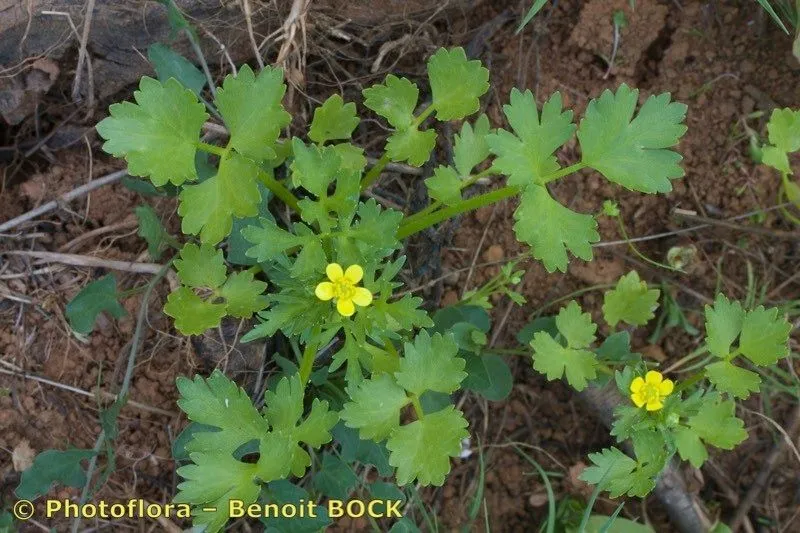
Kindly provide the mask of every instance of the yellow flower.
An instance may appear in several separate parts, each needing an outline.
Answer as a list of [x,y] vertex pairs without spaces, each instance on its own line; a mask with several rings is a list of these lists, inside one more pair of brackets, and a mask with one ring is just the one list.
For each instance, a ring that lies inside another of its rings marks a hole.
[[630,386],[631,396],[632,400],[637,407],[642,407],[646,405],[646,411],[656,411],[663,408],[663,400],[672,393],[674,386],[673,381],[664,378],[660,372],[652,370],[647,372],[645,378],[637,377],[633,380]]
[[316,296],[323,301],[335,300],[337,310],[341,315],[348,317],[354,314],[356,305],[363,307],[367,306],[372,302],[373,296],[368,289],[356,286],[361,280],[363,276],[363,268],[358,265],[351,265],[344,271],[338,263],[330,263],[326,268],[326,275],[330,281],[324,281],[318,284],[315,291]]

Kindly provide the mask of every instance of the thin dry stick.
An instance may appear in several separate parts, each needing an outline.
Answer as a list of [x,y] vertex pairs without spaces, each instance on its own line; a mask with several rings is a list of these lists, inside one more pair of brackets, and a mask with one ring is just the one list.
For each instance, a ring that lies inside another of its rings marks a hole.
[[[88,397],[95,397],[93,393],[79,388],[64,384],[34,375],[18,371],[0,368],[0,373],[19,377],[59,388],[80,395]],[[176,417],[176,413],[147,405],[130,399],[127,404],[135,408],[161,415],[169,417]],[[116,400],[118,396],[106,391],[98,390],[97,392],[106,399]]]
[[[80,86],[83,69],[83,64],[86,60],[87,46],[93,15],[95,0],[88,0],[86,13],[84,21],[83,32],[81,37],[79,53],[76,70],[76,74],[74,79],[72,91],[72,97],[74,101],[78,100],[80,92]],[[89,93],[90,102],[94,99],[92,94],[91,87]],[[91,70],[91,65],[87,67]]]
[[21,224],[58,208],[63,203],[69,202],[105,185],[118,181],[128,174],[127,169],[123,169],[91,181],[82,186],[77,188],[62,195],[56,199],[40,206],[26,213],[8,221],[0,224],[0,232],[7,231]]
[[252,12],[249,0],[242,0],[243,8],[245,16],[247,29],[249,38],[255,54],[256,59],[259,65],[260,69],[264,69],[264,63],[260,53],[254,36],[252,20]]
[[719,226],[738,231],[754,233],[780,239],[796,240],[800,240],[800,232],[795,232],[763,228],[755,226],[748,226],[735,224],[727,220],[723,220],[700,216],[680,209],[676,209],[672,211],[674,215],[690,221]]
[[70,254],[41,251],[6,251],[2,254],[11,255],[16,255],[32,257],[47,262],[55,262],[75,266],[107,268],[113,270],[127,271],[136,273],[157,274],[164,265],[149,263],[141,263],[125,261],[112,260],[76,254]]
[[737,508],[730,523],[731,530],[735,533],[741,525],[755,501],[766,489],[767,483],[772,471],[777,464],[787,444],[787,438],[796,434],[800,428],[800,404],[797,404],[791,415],[789,426],[782,438],[777,441],[768,455],[761,463],[759,472],[753,483]]

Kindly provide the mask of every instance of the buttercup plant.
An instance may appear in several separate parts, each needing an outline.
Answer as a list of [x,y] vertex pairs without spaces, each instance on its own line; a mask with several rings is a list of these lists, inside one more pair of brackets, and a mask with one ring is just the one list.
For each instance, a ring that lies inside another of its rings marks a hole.
[[[229,136],[224,146],[200,138],[209,113],[196,94],[177,79],[142,79],[133,101],[111,105],[110,116],[96,126],[107,152],[127,160],[129,174],[146,178],[156,187],[177,187],[183,244],[173,262],[181,286],[169,295],[164,310],[180,333],[193,336],[220,325],[223,317],[258,318],[244,342],[284,334],[297,349],[298,361],[265,393],[263,408],[258,409],[244,391],[218,370],[208,377],[178,378],[179,405],[192,422],[181,436],[184,452],[176,501],[193,505],[194,523],[213,533],[228,521],[227,500],[275,499],[286,478],[305,476],[317,449],[350,431],[387,458],[379,473],[401,484],[442,485],[469,432],[467,419],[449,398],[458,389],[470,389],[494,401],[510,391],[510,373],[502,358],[487,349],[489,295],[500,292],[522,304],[523,298],[511,288],[522,278],[512,263],[484,287],[468,293],[463,304],[428,315],[419,297],[400,292],[403,240],[454,216],[509,198],[518,198],[513,231],[548,271],[566,271],[570,255],[589,261],[599,236],[594,215],[572,211],[551,196],[548,185],[583,168],[594,169],[616,185],[643,193],[666,193],[683,173],[675,146],[685,131],[686,107],[665,93],[640,100],[638,90],[622,85],[590,101],[578,125],[556,92],[539,107],[532,91],[513,89],[503,111],[511,129],[492,128],[479,100],[488,89],[489,70],[456,48],[439,50],[426,62],[431,103],[420,105],[420,87],[409,79],[392,75],[363,91],[363,106],[391,125],[384,153],[368,171],[363,149],[349,142],[360,122],[358,106],[334,94],[315,110],[306,138],[284,136],[292,119],[280,103],[286,90],[281,69],[267,67],[257,74],[247,65],[225,78],[210,106],[221,118]],[[731,401],[758,389],[758,375],[733,362],[741,357],[758,366],[772,365],[785,354],[789,325],[772,310],[745,310],[721,297],[707,311],[708,350],[719,359],[698,376],[675,384],[630,352],[627,332],[616,332],[594,349],[597,327],[574,301],[528,338],[534,369],[580,390],[613,377],[629,404],[620,406],[612,435],[633,442],[635,461],[614,447],[590,456],[595,465],[584,473],[585,480],[601,484],[613,495],[647,495],[670,456],[676,453],[698,466],[706,457],[705,444],[729,449],[746,435]],[[437,166],[425,183],[432,202],[422,210],[408,215],[361,198],[391,161],[420,167],[430,159],[439,138],[434,123],[463,120],[454,141],[453,159]],[[650,289],[633,272],[606,295],[603,311],[607,324],[644,325],[653,315],[660,291]],[[579,162],[563,167],[554,153],[576,135],[582,156]],[[499,187],[465,199],[463,190],[491,175]],[[267,207],[274,200],[294,213],[287,224],[276,219]],[[162,230],[144,233],[155,252],[165,240]],[[114,294],[113,279],[105,279],[105,294]],[[324,452],[323,467],[340,459]],[[315,485],[323,495],[330,495],[323,482]],[[244,455],[256,452],[257,460],[243,461]]]

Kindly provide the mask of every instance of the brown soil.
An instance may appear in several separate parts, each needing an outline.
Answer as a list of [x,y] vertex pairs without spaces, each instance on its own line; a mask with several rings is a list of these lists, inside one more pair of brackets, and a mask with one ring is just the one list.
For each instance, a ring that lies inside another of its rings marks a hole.
[[[561,202],[580,212],[594,213],[608,197],[619,201],[629,236],[645,236],[678,229],[688,223],[670,215],[675,207],[718,219],[776,204],[777,176],[750,161],[744,125],[762,133],[765,119],[750,114],[800,104],[800,65],[791,55],[791,42],[752,6],[713,2],[637,2],[634,11],[627,0],[562,1],[546,7],[520,36],[512,35],[520,16],[518,2],[481,3],[468,13],[463,5],[443,16],[391,27],[395,38],[419,30],[381,65],[412,76],[420,71],[421,60],[437,45],[470,45],[491,69],[492,88],[485,110],[495,124],[503,124],[502,105],[512,87],[531,87],[541,100],[558,89],[579,118],[589,99],[624,82],[641,90],[641,98],[666,91],[689,105],[688,131],[679,145],[687,174],[668,195],[650,196],[623,191],[589,170],[561,181],[552,189]],[[508,401],[496,403],[467,399],[463,408],[471,421],[473,445],[482,443],[487,465],[485,507],[493,531],[535,531],[547,515],[547,493],[534,468],[510,446],[517,443],[549,472],[558,500],[584,502],[592,491],[577,478],[590,453],[612,443],[607,431],[567,387],[534,373],[526,359],[512,359],[516,385]],[[645,264],[625,246],[598,247],[593,263],[573,260],[567,274],[547,274],[538,263],[527,261],[521,289],[529,302],[504,317],[509,302],[498,298],[494,318],[497,346],[515,347],[514,335],[535,312],[569,292],[611,282],[634,267],[650,282],[665,282],[694,325],[702,328],[701,307],[718,287],[735,299],[746,297],[749,269],[771,302],[798,299],[798,282],[789,281],[775,294],[770,293],[797,270],[798,242],[715,227],[639,244],[641,252],[661,262],[671,246],[693,244],[699,252],[688,274],[668,273]],[[65,304],[88,282],[105,274],[103,270],[29,263],[16,256],[0,259],[0,293],[19,297],[0,300],[0,368],[17,369],[82,391],[116,391],[121,383],[141,296],[125,301],[128,316],[120,320],[103,319],[87,341],[71,334],[63,313]],[[117,469],[96,498],[170,501],[176,482],[169,444],[185,424],[176,407],[175,377],[221,366],[247,378],[259,358],[236,347],[219,357],[208,356],[205,346],[176,335],[160,309],[169,287],[164,282],[151,302],[130,396],[145,408],[126,406],[120,418]],[[98,405],[108,405],[108,399],[83,396],[65,388],[0,374],[0,387],[12,392],[0,398],[0,476],[5,503],[19,480],[19,466],[5,457],[25,458],[49,448],[91,447],[99,431]],[[145,246],[128,220],[136,204],[152,203],[173,231],[180,227],[172,199],[143,198],[119,184],[100,189],[26,229],[22,236],[0,240],[4,249],[40,249],[97,255],[104,258],[148,261]],[[419,239],[410,250],[412,264],[423,282],[445,272],[516,256],[524,251],[512,233],[514,203],[505,203],[463,217],[451,242]],[[92,158],[83,143],[50,156],[8,166],[0,196],[0,221],[15,217],[87,181],[119,168],[91,138]],[[734,452],[716,453],[702,472],[686,470],[692,487],[714,516],[728,517],[751,484],[776,437],[772,426],[750,411],[741,411],[752,437]],[[479,464],[476,456],[457,461],[445,487],[422,491],[447,531],[468,525],[467,504],[475,494]],[[793,531],[800,530],[796,517],[799,467],[786,453],[751,514]],[[694,338],[673,329],[654,346],[647,339],[651,331],[636,332],[633,347],[668,366],[693,348]],[[324,50],[313,48],[305,75],[307,92],[320,101],[337,88],[339,81]],[[378,46],[372,46],[366,66],[345,57],[346,95],[378,79],[384,71],[369,73]],[[628,502],[622,515],[649,519],[658,531],[672,531],[661,506],[651,497],[643,504]],[[745,405],[785,424],[791,405],[783,395],[748,400]],[[448,304],[458,300],[467,278],[463,273],[456,284],[452,280],[431,289],[426,296]],[[622,29],[617,58],[606,79],[613,40],[612,15],[621,8],[629,25]],[[385,2],[392,19],[402,20],[406,9],[433,17],[418,3]],[[582,306],[599,319],[602,294],[594,290],[578,298]],[[471,272],[470,289],[497,274],[497,266],[482,266]],[[119,286],[125,290],[147,282],[143,276],[116,272]],[[613,221],[600,218],[602,241],[622,239]],[[763,228],[792,229],[773,211],[761,222]],[[574,142],[558,153],[563,165],[575,162],[579,156]],[[73,241],[92,230],[117,224],[119,228],[84,241]],[[595,511],[610,514],[617,504],[600,497]],[[352,16],[357,32],[366,8],[359,1]],[[342,530],[367,528],[366,522],[340,523]],[[75,489],[57,489],[53,497],[76,496]],[[373,152],[378,149],[364,137],[361,143]],[[483,513],[471,527],[483,529]]]

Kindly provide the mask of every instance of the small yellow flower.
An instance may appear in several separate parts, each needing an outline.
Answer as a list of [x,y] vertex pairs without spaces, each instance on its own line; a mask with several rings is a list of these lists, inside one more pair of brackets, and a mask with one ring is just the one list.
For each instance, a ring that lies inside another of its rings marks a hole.
[[647,372],[645,378],[637,377],[633,380],[630,386],[631,398],[634,403],[637,407],[642,407],[646,405],[646,411],[656,411],[663,408],[663,400],[672,393],[674,386],[673,381],[664,378],[660,372],[652,370]]
[[315,290],[316,297],[324,301],[335,299],[337,311],[343,316],[348,317],[354,314],[356,305],[363,307],[368,306],[372,301],[373,295],[367,288],[355,286],[363,279],[363,268],[358,265],[351,265],[344,271],[338,263],[330,263],[326,268],[326,275],[330,281],[324,281],[318,284]]

